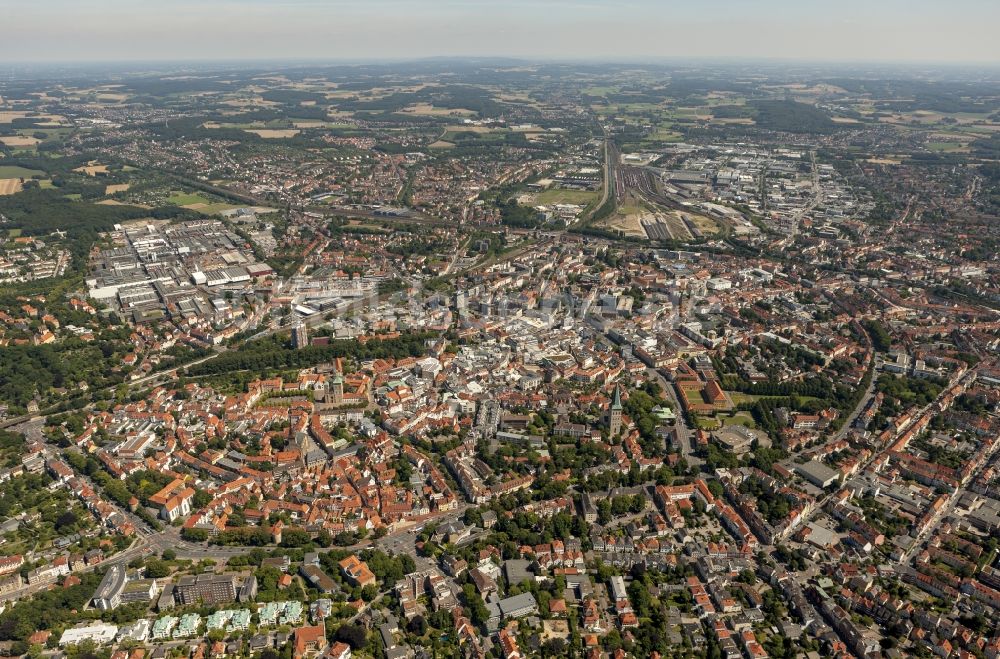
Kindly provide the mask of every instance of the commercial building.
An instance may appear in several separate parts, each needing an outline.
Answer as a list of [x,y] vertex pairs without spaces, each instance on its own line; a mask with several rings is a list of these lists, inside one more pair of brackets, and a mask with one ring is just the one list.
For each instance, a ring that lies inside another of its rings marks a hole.
[[94,607],[103,610],[111,610],[122,604],[141,602],[150,602],[156,595],[159,590],[156,579],[141,579],[136,572],[128,574],[124,565],[117,564],[109,567],[93,596],[92,601]]
[[201,574],[203,575],[181,577],[175,587],[175,600],[182,605],[188,605],[200,602],[207,604],[229,603],[236,600],[239,594],[241,601],[252,598],[256,593],[256,578],[252,576],[243,581],[236,575],[227,575]]
[[822,463],[814,460],[795,466],[795,472],[810,482],[818,487],[824,488],[837,480],[840,475],[838,472]]
[[117,607],[121,602],[121,596],[127,582],[127,575],[124,565],[113,565],[109,567],[92,598],[93,606],[101,610],[111,610]]
[[529,591],[521,594],[501,600],[498,604],[501,613],[504,619],[511,618],[521,618],[538,612],[537,604],[533,596]]

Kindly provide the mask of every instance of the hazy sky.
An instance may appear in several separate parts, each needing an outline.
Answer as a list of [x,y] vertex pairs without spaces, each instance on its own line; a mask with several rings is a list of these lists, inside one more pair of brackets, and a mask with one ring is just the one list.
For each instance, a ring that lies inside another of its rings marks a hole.
[[636,59],[670,57],[781,58],[790,59],[1000,63],[1000,0],[357,0],[0,0],[5,25],[0,30],[0,63],[81,60],[273,59],[280,58],[364,59],[462,55],[499,55],[532,58]]

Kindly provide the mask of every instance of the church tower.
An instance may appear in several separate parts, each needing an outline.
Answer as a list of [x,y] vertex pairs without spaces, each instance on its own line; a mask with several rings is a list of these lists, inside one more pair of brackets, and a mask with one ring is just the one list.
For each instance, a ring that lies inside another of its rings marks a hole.
[[331,380],[330,393],[333,405],[340,405],[343,403],[344,389],[343,376],[338,372],[336,372]]
[[622,418],[622,406],[619,387],[616,384],[613,401],[610,408],[608,417],[609,425],[609,430],[611,438],[618,435],[621,430]]

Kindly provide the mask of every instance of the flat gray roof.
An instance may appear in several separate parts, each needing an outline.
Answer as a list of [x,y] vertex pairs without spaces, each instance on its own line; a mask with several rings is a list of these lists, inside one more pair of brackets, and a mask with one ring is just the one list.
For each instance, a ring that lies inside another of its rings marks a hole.
[[796,466],[795,471],[810,481],[824,483],[835,480],[840,476],[838,472],[824,464],[815,460],[810,461]]

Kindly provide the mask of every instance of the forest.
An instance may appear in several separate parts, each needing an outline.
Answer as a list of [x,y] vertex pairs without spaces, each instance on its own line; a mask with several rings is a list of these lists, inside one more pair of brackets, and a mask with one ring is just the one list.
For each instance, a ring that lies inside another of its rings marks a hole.
[[836,130],[837,126],[826,113],[810,105],[793,101],[783,100],[760,100],[750,102],[756,110],[756,115],[755,119],[757,126],[763,129],[794,133],[828,134]]
[[42,406],[50,401],[52,389],[75,387],[78,383],[86,382],[91,389],[97,389],[121,382],[125,378],[122,372],[114,372],[107,358],[114,354],[113,346],[107,345],[111,352],[106,356],[104,350],[105,343],[90,343],[74,338],[58,343],[43,345],[12,345],[0,350],[0,400],[9,404],[13,410],[23,410],[36,395]]

